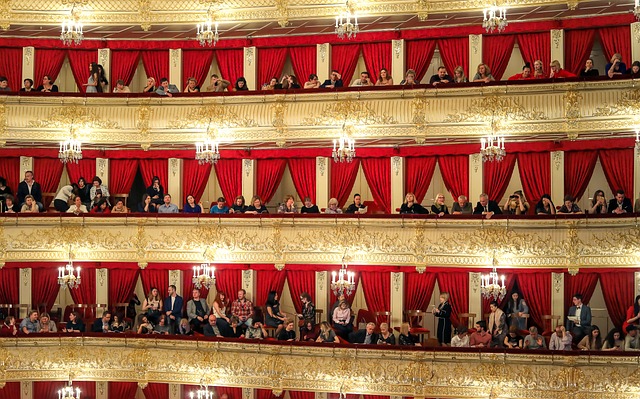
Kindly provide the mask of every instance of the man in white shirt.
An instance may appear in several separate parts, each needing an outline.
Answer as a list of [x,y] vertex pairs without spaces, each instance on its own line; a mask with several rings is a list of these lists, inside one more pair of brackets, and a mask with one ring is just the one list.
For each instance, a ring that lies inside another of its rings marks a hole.
[[575,294],[572,299],[574,305],[569,308],[567,317],[566,330],[571,332],[574,338],[574,342],[579,342],[585,336],[590,334],[591,326],[591,309],[583,303],[581,294]]
[[373,86],[373,84],[370,79],[368,71],[364,71],[360,73],[360,78],[353,81],[354,82],[350,85],[353,87],[362,86]]
[[564,326],[558,325],[560,326],[556,326],[555,331],[551,336],[549,344],[549,350],[560,350],[558,351],[567,350],[572,350],[572,337],[570,333],[566,330]]
[[469,339],[470,340],[467,327],[465,325],[461,325],[456,328],[456,335],[452,338],[451,343],[451,347],[470,347]]
[[164,197],[164,203],[157,208],[157,212],[160,213],[178,213],[178,207],[174,204],[171,203],[171,195],[169,194],[165,194]]

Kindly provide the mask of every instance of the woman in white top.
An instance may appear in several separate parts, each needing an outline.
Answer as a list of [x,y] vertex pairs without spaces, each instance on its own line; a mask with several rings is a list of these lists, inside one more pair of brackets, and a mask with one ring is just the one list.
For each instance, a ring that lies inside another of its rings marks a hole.
[[226,294],[222,292],[218,292],[214,301],[212,304],[213,313],[217,319],[222,319],[229,323],[230,319],[227,317],[229,301],[226,296]]

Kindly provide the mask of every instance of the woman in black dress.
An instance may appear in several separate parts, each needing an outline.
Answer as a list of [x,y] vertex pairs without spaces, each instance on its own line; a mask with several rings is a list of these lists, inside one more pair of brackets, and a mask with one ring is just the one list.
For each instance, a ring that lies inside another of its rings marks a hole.
[[449,346],[451,341],[452,331],[452,326],[450,318],[452,310],[451,306],[448,301],[449,295],[446,291],[440,294],[440,304],[432,310],[433,314],[438,318],[437,335],[438,342],[442,346]]

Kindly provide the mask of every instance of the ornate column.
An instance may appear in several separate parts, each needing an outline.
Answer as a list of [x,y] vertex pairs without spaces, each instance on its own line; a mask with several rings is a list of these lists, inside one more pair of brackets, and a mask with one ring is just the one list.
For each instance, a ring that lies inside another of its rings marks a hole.
[[182,395],[182,386],[179,384],[169,384],[169,399],[181,399]]
[[315,394],[315,399],[327,399],[328,396],[326,392],[320,392],[316,391]]
[[469,154],[469,201],[472,205],[476,203],[480,194],[483,192],[483,167],[482,156],[479,152],[475,154]]
[[633,192],[632,196],[637,193],[640,188],[640,162],[636,161],[640,158],[640,147],[636,146],[634,149],[634,170],[633,189],[632,193]]
[[183,297],[188,295],[190,293],[183,293],[181,292],[183,285],[182,275],[181,270],[169,270],[169,285],[175,285],[177,294]]
[[108,304],[109,296],[108,283],[108,269],[104,268],[100,268],[96,270],[96,274],[95,276],[96,280],[95,284],[96,288],[96,303],[101,304]]
[[631,23],[631,59],[636,60],[640,59],[640,22]]
[[396,156],[390,158],[391,166],[391,213],[396,213],[396,209],[401,207],[404,200],[405,191],[404,187],[405,177],[405,158]]
[[[551,60],[558,60],[564,69],[564,30],[558,30],[552,29],[550,35],[551,33]],[[545,70],[549,69],[549,66],[543,66]]]
[[326,157],[316,157],[316,204],[318,205],[319,209],[327,207],[330,196],[330,177],[329,164],[331,161],[331,159]]
[[182,159],[174,158],[169,158],[168,161],[168,185],[167,192],[171,195],[172,199],[172,203],[176,204],[180,208],[183,203],[182,194]]
[[[552,285],[551,290],[551,310],[553,315],[558,315],[561,317],[559,321],[563,323],[564,319],[564,273],[552,273],[552,277],[551,282]],[[555,328],[555,325],[550,327]]]
[[[317,55],[316,60],[316,69],[318,77],[321,82],[328,78],[331,71],[331,45],[328,43],[316,44]],[[303,77],[299,80],[304,81],[303,79],[308,79],[308,77]]]
[[244,47],[244,76],[247,82],[247,87],[251,90],[256,90],[263,82],[257,82],[257,52],[256,47]]
[[562,204],[565,193],[564,192],[564,151],[554,151],[550,153],[551,157],[551,192],[550,194],[555,205],[556,204]]
[[[467,77],[471,80],[476,70],[476,66],[483,62],[482,34],[478,35],[469,35],[469,62],[470,64],[468,68],[470,76]],[[452,76],[453,76],[453,71],[446,71]]]
[[[19,303],[24,304],[31,304],[32,300],[31,280],[32,276],[32,268],[21,268],[20,271],[19,282],[20,280],[19,291]],[[23,310],[21,310],[20,318],[26,317]]]
[[390,308],[391,314],[391,328],[400,326],[403,321],[404,299],[404,273],[400,272],[390,272],[391,284]]
[[469,313],[476,313],[475,322],[483,320],[482,308],[481,285],[481,273],[471,272],[469,274]]
[[175,85],[181,92],[183,88],[182,85],[182,49],[170,49],[170,63],[169,76],[168,78],[170,83]]
[[33,158],[31,157],[26,157],[22,156],[21,155],[20,160],[21,180],[23,177],[25,172],[31,170],[29,171],[33,171]]
[[254,389],[252,388],[242,388],[242,399],[254,399]]
[[[104,185],[108,187],[109,183],[109,159],[103,158],[96,158],[96,173],[102,180]],[[111,193],[111,191],[110,190],[110,194],[117,194],[115,193]]]
[[97,382],[96,383],[96,399],[109,399],[108,390],[108,382],[106,381],[99,381]]
[[386,68],[391,68],[391,75],[394,81],[394,83],[398,84],[402,81],[406,69],[405,60],[406,58],[405,54],[406,48],[404,38],[399,40],[392,40],[392,64]]
[[[254,182],[254,178],[256,161],[251,159],[243,159],[242,168],[243,168],[242,179],[242,194],[245,198],[246,201],[250,201],[252,196],[254,195],[255,187]],[[232,198],[231,201],[235,201]]]
[[316,295],[313,299],[317,309],[323,309],[323,320],[325,320],[329,317],[328,315],[331,310],[331,303],[329,303],[329,284],[330,284],[328,271],[315,271]]
[[33,385],[32,381],[26,381],[22,380],[21,382],[20,380],[20,398],[18,399],[33,399]]
[[110,72],[111,54],[111,50],[108,48],[104,48],[102,49],[98,49],[98,63],[103,66],[104,71],[106,75],[110,82],[109,86],[111,93],[116,85],[117,80],[121,78],[116,76],[111,76]]
[[23,47],[23,52],[22,75],[22,80],[29,78],[34,81],[34,88],[38,86],[41,82],[42,77],[34,77],[35,69],[35,65],[34,61],[35,55],[35,51],[34,47],[28,46],[30,47]]
[[640,272],[635,272],[634,275],[634,286],[635,288],[634,297],[638,295],[640,295]]
[[[242,270],[242,287],[246,292],[247,296],[249,300],[254,301],[255,299],[254,295],[255,289],[254,290],[255,284],[255,270]],[[235,299],[233,293],[229,296]]]

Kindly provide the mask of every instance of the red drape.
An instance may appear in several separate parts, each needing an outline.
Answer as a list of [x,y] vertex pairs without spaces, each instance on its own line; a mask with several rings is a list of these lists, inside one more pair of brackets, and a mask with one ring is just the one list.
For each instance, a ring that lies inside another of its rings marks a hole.
[[244,61],[243,49],[226,49],[224,50],[216,50],[215,54],[218,67],[223,78],[230,81],[234,85],[237,79],[243,75]]
[[256,389],[255,392],[255,398],[258,399],[280,399],[284,397],[284,392],[279,396],[277,396],[273,394],[273,390],[269,389]]
[[86,93],[86,86],[82,86],[86,84],[90,73],[89,65],[92,63],[97,63],[98,55],[97,51],[93,50],[69,50],[68,54],[70,66],[77,86],[81,93]]
[[565,315],[570,307],[573,306],[572,297],[576,294],[581,294],[583,298],[582,301],[585,304],[589,304],[591,298],[596,288],[599,276],[598,272],[581,271],[574,276],[572,276],[568,273],[564,274],[564,289]]
[[236,196],[242,195],[242,159],[220,159],[215,165],[215,173],[222,191],[223,195],[229,204],[232,204]]
[[118,50],[112,50],[111,55],[111,67],[110,71],[112,83],[112,87],[115,87],[116,80],[122,79],[125,83],[125,85],[130,85],[132,81],[137,68],[139,64],[140,55],[140,51]]
[[0,399],[13,399],[20,398],[21,392],[20,382],[7,382],[4,387],[0,391]]
[[109,307],[113,306],[117,303],[125,303],[129,302],[135,289],[140,274],[140,270],[136,265],[135,268],[129,268],[115,269],[109,268],[108,271],[109,291]]
[[288,391],[289,395],[291,399],[313,399],[315,398],[315,394],[314,392],[304,391]]
[[257,49],[258,71],[258,85],[262,85],[270,82],[271,79],[275,77],[279,82],[288,52],[288,48],[262,48]]
[[434,289],[436,278],[436,273],[424,272],[425,273],[409,272],[405,272],[404,275],[404,310],[428,310],[429,303]]
[[[632,63],[631,54],[631,36],[630,25],[623,25],[623,26],[600,28],[598,30],[604,53],[608,62],[615,53],[620,53],[622,57],[622,61],[630,68]],[[607,71],[600,72],[606,74]]]
[[[54,81],[56,80],[64,62],[67,52],[63,49],[35,49],[34,62],[34,84],[36,87],[40,85],[44,76],[47,75]],[[87,67],[87,77],[88,75],[88,65]]]
[[441,57],[448,74],[452,75],[455,68],[459,66],[463,67],[466,76],[469,76],[469,41],[467,36],[459,38],[447,38],[438,40],[438,46]]
[[356,158],[351,163],[335,162],[331,162],[330,196],[338,200],[339,207],[343,207],[347,201],[356,179],[360,164],[360,159]]
[[517,37],[518,44],[523,60],[530,63],[533,71],[534,63],[537,60],[541,60],[544,72],[548,75],[550,70],[551,56],[551,52],[550,31],[545,32],[535,33],[518,34]]
[[182,91],[187,87],[187,78],[192,77],[196,78],[197,85],[201,88],[206,87],[209,83],[207,76],[212,64],[214,54],[213,50],[199,50],[183,49],[182,54],[182,69],[183,67]]
[[306,82],[310,75],[316,73],[316,60],[317,56],[316,51],[316,46],[304,46],[300,47],[293,47],[289,48],[289,52],[294,73],[300,82]]
[[508,186],[512,176],[516,160],[515,154],[508,152],[502,161],[486,162],[483,164],[484,170],[483,180],[484,188],[484,192],[488,194],[489,198],[499,203],[501,200]]
[[169,385],[164,383],[149,383],[143,391],[144,395],[146,399],[169,399]]
[[289,159],[288,161],[289,170],[295,187],[298,194],[303,201],[305,197],[309,196],[314,204],[316,200],[316,162],[315,158],[302,158],[300,159]]
[[[429,38],[424,40],[415,40],[406,42],[406,69],[412,69],[416,71],[416,81],[419,82],[424,78],[434,54],[437,41]],[[393,83],[399,83],[398,81]]]
[[138,385],[136,382],[108,382],[108,395],[109,399],[134,399],[137,393]]
[[617,328],[621,328],[626,319],[626,312],[630,304],[633,304],[634,292],[634,271],[622,270],[617,270],[614,272],[609,271],[599,273],[601,288],[610,319]]
[[46,266],[32,268],[31,283],[31,305],[38,308],[40,303],[47,303],[46,308],[48,312],[51,309],[60,290],[60,286],[57,280],[57,276],[58,270],[48,265]]
[[376,204],[386,212],[384,213],[391,214],[391,167],[389,158],[366,158],[362,160],[363,171]]
[[392,55],[391,46],[391,42],[379,42],[377,43],[362,43],[362,53],[366,68],[372,81],[375,82],[378,80],[380,71],[382,68],[386,68],[391,76]]
[[453,326],[459,325],[458,313],[467,313],[469,309],[469,273],[465,271],[461,272],[441,271],[437,273],[437,279],[440,292],[448,292],[450,296],[449,301],[452,307],[451,321]]
[[[516,36],[514,35],[506,35],[496,34],[494,35],[482,35],[482,42],[483,50],[482,54],[484,63],[488,65],[493,75],[496,80],[501,80],[509,62],[515,42]],[[473,76],[475,73],[475,64],[471,69]],[[471,75],[470,80],[474,77]]]
[[299,295],[306,291],[311,297],[313,302],[315,299],[315,270],[287,270],[286,277],[288,284],[290,293],[293,300],[294,306],[297,313],[302,313],[302,303]]
[[581,30],[565,30],[564,35],[564,69],[574,74],[579,75],[581,69],[585,67],[586,60],[589,59],[590,54],[593,47],[596,30],[594,29],[585,29]]
[[452,196],[454,200],[457,200],[458,196],[463,195],[468,197],[469,187],[469,160],[467,155],[447,155],[438,157],[438,163],[445,186]]
[[287,163],[287,159],[262,159],[257,161],[256,162],[256,170],[255,174],[256,190],[257,195],[260,196],[265,204],[269,202],[272,198],[280,184]]
[[[37,173],[37,180],[41,187],[43,193],[49,193],[56,192],[59,185],[64,164],[57,159],[53,158],[34,158],[34,172]],[[43,198],[43,204],[45,209],[47,209],[54,198],[49,197]]]
[[135,159],[113,159],[115,160],[110,160],[109,165],[110,172],[109,177],[109,190],[112,195],[119,194],[128,194],[130,191],[137,171],[139,162]]
[[431,157],[412,157],[406,158],[405,192],[410,193],[414,193],[417,202],[420,203],[422,202],[430,184],[433,176],[437,159],[437,158],[433,156]]
[[96,163],[95,159],[80,159],[77,164],[75,163],[66,163],[67,172],[69,177],[69,181],[77,183],[80,177],[84,177],[86,184],[90,186],[92,183],[91,181],[96,174]]
[[[92,304],[96,303],[96,272],[95,265],[89,266],[83,264],[81,270],[81,284],[76,288],[70,290],[71,296],[75,304]],[[118,282],[113,281],[112,284],[117,284]]]
[[167,288],[169,284],[169,271],[162,269],[151,269],[148,267],[140,271],[140,275],[143,288],[146,297],[148,295],[152,288],[157,288],[159,292],[160,297],[163,298],[167,295]]
[[[8,87],[13,91],[19,91],[22,86],[22,68],[23,52],[21,48],[0,48],[0,52],[2,53],[2,57],[0,57],[0,76],[5,76],[8,80]],[[40,84],[35,81],[36,85],[35,87]]]
[[155,80],[157,85],[159,85],[161,78],[169,78],[169,50],[145,50],[140,52],[143,64],[147,77],[153,77]]
[[0,302],[6,304],[15,304],[19,302],[19,268],[2,268],[0,271]]
[[535,272],[531,273],[521,272],[518,275],[518,286],[529,307],[529,315],[530,313],[529,325],[536,325],[542,332],[544,325],[542,316],[551,314],[551,272]]
[[607,181],[613,193],[620,189],[624,190],[627,197],[634,198],[633,187],[634,157],[635,159],[634,150],[630,148],[628,149],[601,149],[599,152],[600,161]]
[[212,167],[211,163],[205,163],[204,165],[200,165],[198,161],[194,159],[185,159],[183,162],[183,185],[182,202],[185,203],[188,195],[193,195],[197,204],[199,202],[208,182]]
[[256,271],[256,288],[255,297],[253,302],[254,306],[262,306],[265,304],[268,295],[270,291],[277,291],[279,298],[282,294],[286,277],[286,271],[279,271],[274,269],[272,270],[260,270]]
[[591,179],[598,157],[598,151],[592,150],[587,150],[583,151],[572,151],[564,152],[564,186],[565,194],[573,196],[578,200],[582,197]]
[[227,394],[228,398],[229,399],[242,399],[242,388],[226,387],[227,386],[223,387],[216,386],[215,388],[218,398],[220,398],[223,394]]
[[20,157],[0,157],[0,176],[4,177],[7,182],[7,186],[11,188],[14,198],[17,191],[18,185],[20,181],[21,177],[20,172]]
[[[33,398],[44,399],[59,399],[58,390],[59,390],[67,385],[67,383],[63,381],[33,381]],[[80,388],[82,399],[96,399],[96,383],[87,381],[73,381],[73,388]],[[19,399],[19,396],[14,397]]]
[[[345,87],[350,85],[357,64],[361,49],[360,44],[348,44],[344,45],[335,45],[331,46],[331,68],[338,71],[342,77],[343,84]],[[326,77],[319,77],[321,82]]]
[[166,193],[168,189],[168,159],[140,159],[140,170],[144,183],[147,187],[151,186],[153,177],[156,176],[160,179],[160,183],[163,187]]
[[535,212],[535,206],[544,194],[550,194],[551,190],[551,179],[550,152],[530,152],[528,153],[517,153],[517,160],[519,168],[519,173],[524,193],[530,205],[530,213]]
[[242,271],[238,269],[216,269],[215,273],[216,281],[215,283],[217,292],[221,292],[225,293],[227,297],[231,300],[235,300],[237,296],[237,292],[242,288]]

